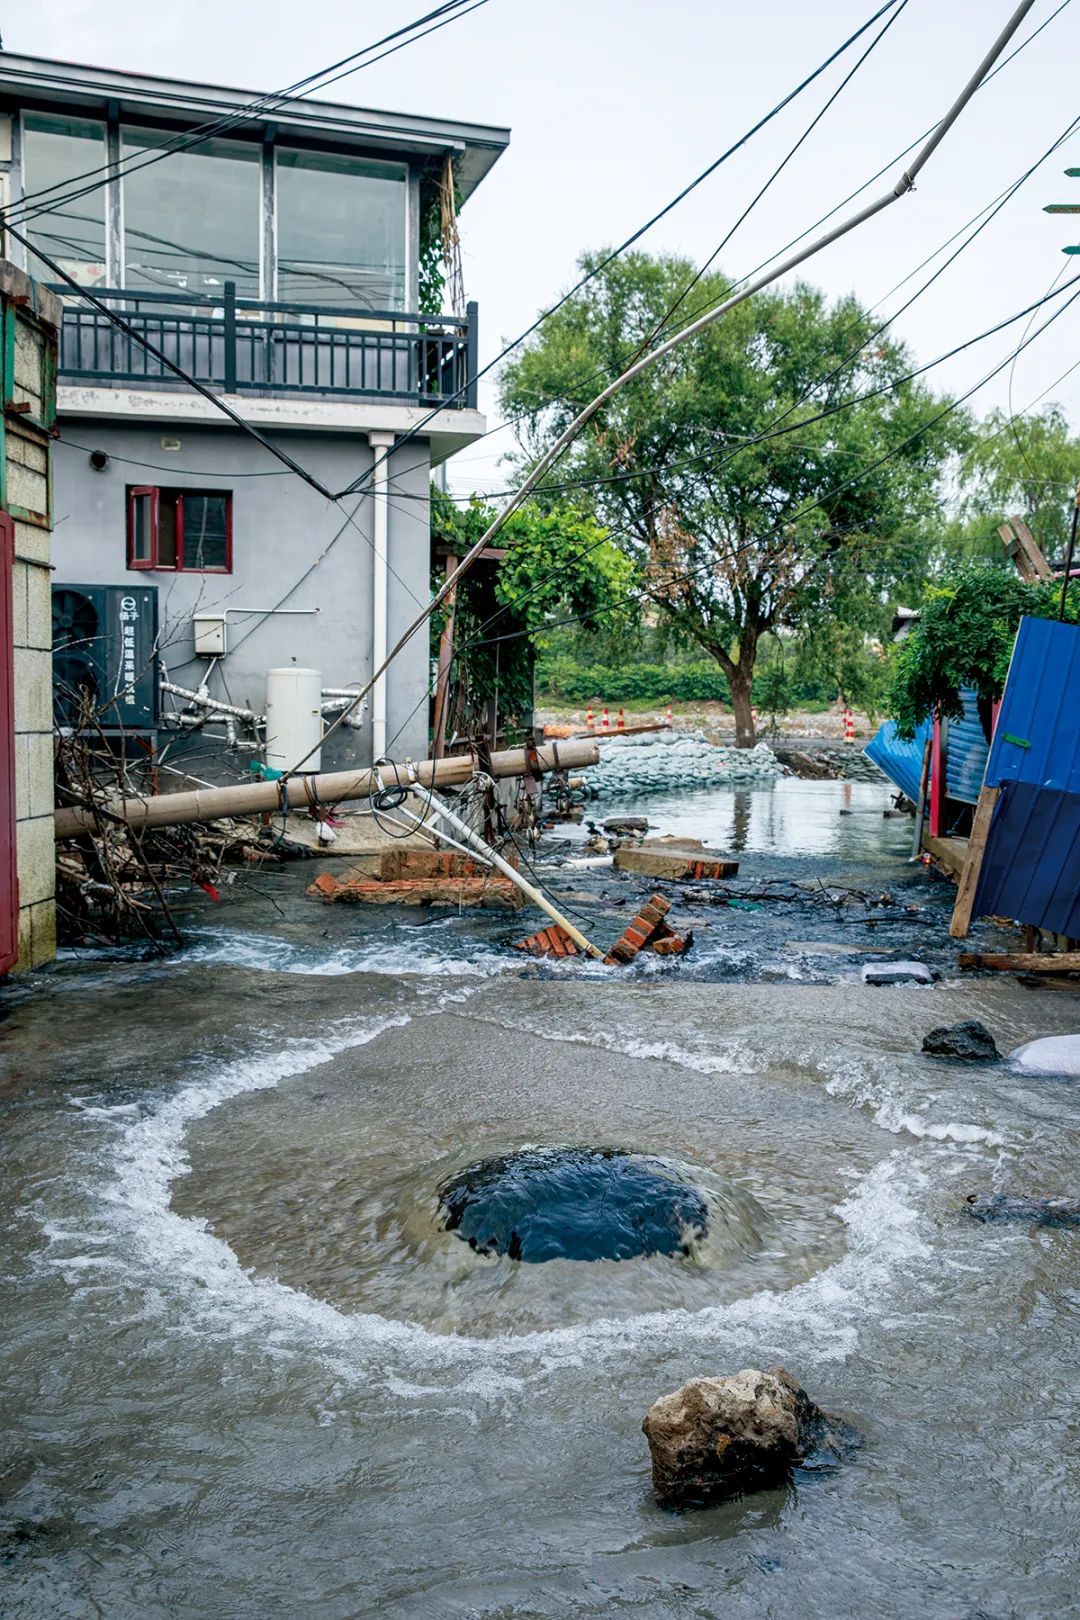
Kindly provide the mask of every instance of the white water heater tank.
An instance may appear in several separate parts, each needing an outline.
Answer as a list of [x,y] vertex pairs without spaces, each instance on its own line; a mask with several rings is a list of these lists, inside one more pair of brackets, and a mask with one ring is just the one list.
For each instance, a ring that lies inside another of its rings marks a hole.
[[321,768],[320,750],[323,732],[322,709],[322,675],[320,671],[292,666],[268,670],[266,687],[265,762],[268,768],[280,772],[291,770],[303,761],[301,768],[304,773],[315,772]]

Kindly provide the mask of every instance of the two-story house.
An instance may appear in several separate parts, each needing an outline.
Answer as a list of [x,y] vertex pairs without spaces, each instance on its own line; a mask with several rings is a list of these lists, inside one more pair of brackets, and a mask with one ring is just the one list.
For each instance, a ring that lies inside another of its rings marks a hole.
[[[53,505],[56,584],[126,587],[128,607],[145,585],[156,587],[163,697],[160,725],[174,763],[246,769],[256,722],[265,714],[267,671],[293,667],[319,671],[326,714],[362,681],[430,594],[428,495],[432,469],[485,431],[476,403],[477,306],[421,312],[421,273],[434,238],[440,187],[466,202],[508,143],[507,130],[216,87],[0,53],[0,200],[30,250],[9,236],[8,255],[63,297]],[[339,728],[323,754],[322,767],[427,753],[429,644],[418,634],[371,696],[359,726]],[[145,348],[142,336],[336,494],[360,480],[359,490],[341,502],[330,502]],[[75,646],[82,631],[72,597],[58,607]],[[72,292],[72,280],[121,318],[123,328]],[[183,696],[202,687],[218,710]]]

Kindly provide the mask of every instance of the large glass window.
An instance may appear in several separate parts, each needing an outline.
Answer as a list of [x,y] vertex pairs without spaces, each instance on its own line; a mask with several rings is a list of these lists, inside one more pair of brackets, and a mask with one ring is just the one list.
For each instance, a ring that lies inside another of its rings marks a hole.
[[[27,227],[27,236],[82,286],[102,285],[106,279],[105,252],[106,189],[99,184],[107,157],[104,126],[82,120],[27,114],[24,124],[23,186],[31,207],[44,207],[49,211],[32,218]],[[47,281],[56,279],[45,265],[36,260],[30,264],[31,271]],[[48,191],[37,201],[30,194]],[[87,196],[76,195],[85,187]]]
[[279,149],[276,156],[277,298],[284,301],[352,309],[400,311],[404,309],[407,191],[405,166],[360,161],[344,157]]
[[260,290],[260,146],[237,141],[209,140],[187,150],[172,151],[163,161],[138,165],[139,156],[178,137],[159,131],[123,130],[124,163],[136,162],[123,179],[125,287],[219,295],[226,279],[235,282],[239,296],[258,298]]

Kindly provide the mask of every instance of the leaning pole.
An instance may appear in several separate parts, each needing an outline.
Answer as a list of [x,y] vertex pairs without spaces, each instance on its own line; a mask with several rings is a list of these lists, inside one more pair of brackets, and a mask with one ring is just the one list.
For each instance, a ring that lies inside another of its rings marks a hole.
[[[333,804],[365,798],[388,787],[439,789],[466,785],[479,767],[470,753],[434,760],[379,763],[377,767],[308,775],[215,788],[209,788],[152,796],[114,796],[86,806],[61,806],[55,810],[55,835],[58,840],[80,836],[100,827],[102,819],[118,820],[137,830],[203,822],[232,817]],[[524,748],[494,752],[484,764],[484,771],[497,779],[593,766],[599,762],[599,746],[595,740],[571,740],[542,745],[527,756]]]

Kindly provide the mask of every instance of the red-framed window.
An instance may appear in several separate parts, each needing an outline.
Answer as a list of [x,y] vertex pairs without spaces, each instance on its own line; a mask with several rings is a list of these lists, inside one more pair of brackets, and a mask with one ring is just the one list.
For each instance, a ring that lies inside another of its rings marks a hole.
[[153,486],[130,486],[127,492],[127,565],[129,569],[217,573],[232,572],[232,492],[158,488]]

